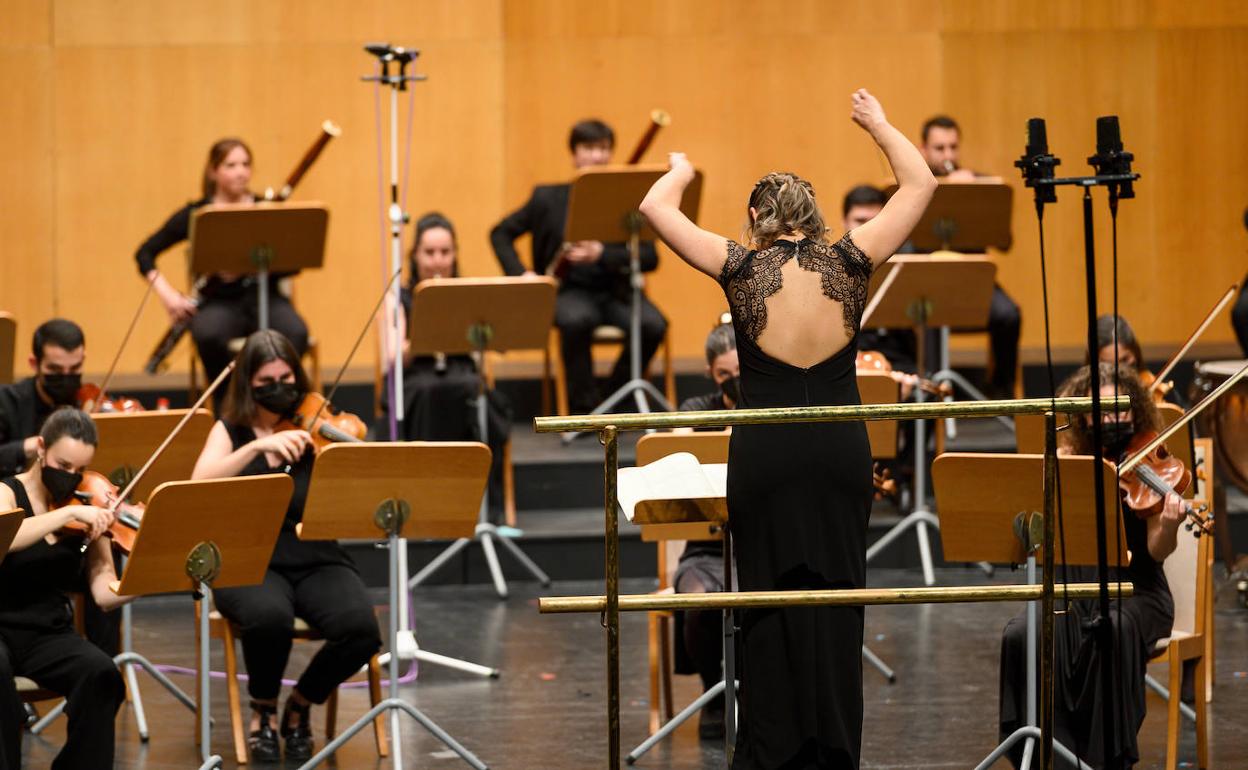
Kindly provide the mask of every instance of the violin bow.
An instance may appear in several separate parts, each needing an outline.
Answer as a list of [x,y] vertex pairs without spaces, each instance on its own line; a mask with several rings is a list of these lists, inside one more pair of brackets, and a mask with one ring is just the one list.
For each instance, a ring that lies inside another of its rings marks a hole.
[[1225,307],[1233,300],[1239,288],[1238,284],[1233,284],[1207,314],[1203,320],[1185,342],[1157,375],[1149,388],[1150,392],[1156,391],[1166,379],[1172,370]]
[[402,273],[401,267],[395,271],[385,283],[381,295],[373,307],[367,320],[362,328],[346,358],[337,373],[322,403],[308,424],[313,426],[331,402],[351,361],[358,350],[384,303],[395,281]]
[[147,287],[135,312],[130,322],[126,332],[99,387],[99,393],[90,408],[89,414],[96,414],[104,401],[121,356],[129,342],[146,305],[154,289],[153,281],[147,281]]

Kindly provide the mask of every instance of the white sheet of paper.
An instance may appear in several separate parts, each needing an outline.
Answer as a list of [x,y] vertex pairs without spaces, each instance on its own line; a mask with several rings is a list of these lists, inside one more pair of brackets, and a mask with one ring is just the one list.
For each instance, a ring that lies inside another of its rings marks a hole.
[[727,467],[725,463],[701,465],[692,453],[681,452],[669,455],[644,466],[619,469],[617,498],[621,509],[629,521],[633,520],[636,505],[643,500],[658,500],[700,498],[721,498],[726,496],[726,479]]

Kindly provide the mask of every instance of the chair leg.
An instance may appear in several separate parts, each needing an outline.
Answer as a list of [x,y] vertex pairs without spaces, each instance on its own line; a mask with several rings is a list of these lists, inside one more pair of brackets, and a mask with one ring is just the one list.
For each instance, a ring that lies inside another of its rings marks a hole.
[[228,701],[234,745],[238,764],[243,765],[248,761],[246,738],[242,714],[234,634],[227,621],[222,620],[222,638],[224,647],[225,670],[227,682]]
[[543,363],[541,387],[541,407],[543,415],[551,415],[552,403],[552,367],[550,346],[549,343],[543,352]]
[[[368,676],[370,699],[370,706],[375,706],[382,701],[381,678],[381,671],[377,656],[373,656],[370,660],[368,666]],[[388,745],[384,714],[379,714],[374,720],[374,734],[378,755],[383,758],[388,757]]]
[[677,399],[675,379],[675,374],[672,362],[672,349],[670,337],[670,325],[668,330],[665,334],[663,342],[664,382],[665,397],[674,409],[677,405]]
[[510,437],[504,445],[503,454],[504,513],[507,526],[516,527],[516,513],[514,468],[512,456],[512,443]]
[[648,616],[648,657],[649,679],[649,733],[654,734],[661,727],[660,718],[661,699],[660,688],[660,662],[661,654],[659,648],[660,643],[659,616],[652,611]]
[[333,739],[336,734],[336,724],[338,712],[338,691],[336,688],[328,698],[325,704],[325,739],[327,742]]
[[1180,726],[1180,710],[1182,682],[1182,661],[1179,656],[1177,645],[1171,643],[1168,657],[1169,675],[1169,697],[1167,705],[1168,721],[1167,719],[1166,764],[1166,770],[1177,770],[1178,739]]
[[669,614],[660,618],[659,626],[660,630],[660,675],[663,697],[663,714],[664,722],[670,721],[674,715],[674,703],[672,689],[672,674],[674,667],[672,640],[673,619]]
[[568,416],[569,410],[566,377],[566,372],[564,368],[561,351],[561,339],[557,331],[552,334],[551,343],[551,349],[548,353],[554,372],[554,379],[557,411],[560,416]]
[[1199,686],[1205,679],[1208,664],[1203,656],[1197,659],[1196,669],[1194,673],[1197,686],[1197,695],[1195,699],[1196,723],[1196,741],[1198,764],[1199,770],[1204,770],[1209,767],[1208,757],[1207,734],[1207,700],[1199,695]]

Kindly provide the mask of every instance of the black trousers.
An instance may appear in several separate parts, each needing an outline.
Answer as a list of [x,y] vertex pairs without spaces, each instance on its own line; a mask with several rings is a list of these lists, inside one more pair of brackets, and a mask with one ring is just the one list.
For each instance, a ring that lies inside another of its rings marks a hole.
[[[560,331],[562,343],[561,352],[565,369],[570,412],[583,414],[592,410],[601,400],[594,381],[591,353],[592,332],[597,326],[608,325],[629,332],[631,319],[631,292],[621,293],[610,290],[593,290],[575,286],[563,286],[557,296],[555,322]],[[641,304],[641,358],[643,370],[654,354],[666,333],[667,321],[654,304],[643,294]],[[608,395],[630,379],[629,365],[631,340],[627,340],[606,385]]]
[[[229,340],[247,336],[259,329],[258,308],[258,293],[254,287],[241,289],[226,296],[206,297],[192,318],[190,330],[205,371],[208,383],[212,381],[234,358],[229,349]],[[307,326],[288,299],[274,288],[269,291],[269,327],[280,332],[288,338],[300,356],[307,350],[309,333]],[[225,389],[221,388],[217,390],[218,402]]]
[[25,720],[25,712],[13,679],[16,674],[32,679],[42,687],[66,695],[67,742],[51,765],[54,770],[74,770],[107,769],[113,767],[115,715],[125,697],[123,678],[110,657],[71,629],[56,631],[0,628],[0,741],[0,770],[19,770],[21,766],[22,726]]
[[1239,344],[1245,356],[1248,357],[1248,276],[1246,276],[1240,290],[1231,312],[1232,325]]
[[215,604],[221,613],[240,627],[244,660],[249,679],[248,691],[253,700],[277,699],[292,646],[294,620],[297,615],[320,632],[325,641],[297,682],[296,689],[310,702],[321,704],[344,681],[362,667],[382,647],[379,630],[367,592],[357,572],[347,565],[327,564],[303,569],[278,571],[270,567],[262,585],[214,591]]
[[990,384],[1002,396],[1012,399],[1015,385],[1021,327],[1021,315],[1019,307],[1004,291],[999,284],[995,284],[989,311],[988,328],[994,363],[990,377]]

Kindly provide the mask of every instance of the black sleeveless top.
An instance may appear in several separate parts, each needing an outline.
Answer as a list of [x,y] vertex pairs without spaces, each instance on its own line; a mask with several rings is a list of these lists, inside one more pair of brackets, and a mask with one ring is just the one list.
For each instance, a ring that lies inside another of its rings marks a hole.
[[[73,625],[73,609],[66,592],[81,591],[86,554],[82,551],[83,538],[71,536],[62,538],[52,545],[43,539],[20,551],[10,551],[0,564],[0,627],[46,630],[70,629]],[[25,511],[28,518],[34,515],[32,505],[24,485],[14,476],[0,481],[13,491],[17,506]]]
[[[354,567],[351,560],[336,541],[305,541],[298,538],[295,527],[302,519],[314,461],[314,454],[308,451],[294,465],[271,467],[262,453],[255,458],[237,475],[244,476],[286,472],[291,476],[294,482],[294,488],[270,564],[270,568],[281,569],[301,569],[314,567],[323,564],[343,564]],[[254,440],[257,436],[252,428],[222,421],[235,451]]]

